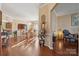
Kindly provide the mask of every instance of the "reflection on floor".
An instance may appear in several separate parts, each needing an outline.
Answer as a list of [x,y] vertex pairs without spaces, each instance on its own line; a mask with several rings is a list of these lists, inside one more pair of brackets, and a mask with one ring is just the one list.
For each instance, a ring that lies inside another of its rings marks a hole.
[[38,38],[35,39],[28,45],[25,44],[26,41],[24,41],[20,44],[13,47],[3,48],[3,55],[6,56],[58,56],[63,55],[61,56],[66,55],[68,55],[68,52],[64,51],[64,54],[61,52],[60,51],[58,55],[58,52],[57,54],[55,50],[51,50],[47,47],[46,46],[44,47],[40,47],[39,44]]
[[47,47],[41,47],[40,48],[38,39],[36,39],[28,46],[27,46],[24,44],[22,44],[22,45],[11,48],[5,48],[7,49],[3,48],[4,55],[3,53],[3,55],[16,56],[40,56],[38,55],[43,56],[52,56],[52,50],[51,50]]

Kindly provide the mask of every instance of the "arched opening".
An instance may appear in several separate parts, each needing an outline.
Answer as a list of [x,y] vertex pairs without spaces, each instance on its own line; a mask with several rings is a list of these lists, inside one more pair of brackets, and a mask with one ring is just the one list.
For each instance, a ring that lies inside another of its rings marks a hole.
[[47,16],[43,15],[41,17],[41,22],[40,25],[41,23],[40,29],[41,27],[40,31],[39,36],[39,42],[40,46],[44,46],[45,45],[46,37],[46,17]]
[[47,16],[43,15],[41,17],[41,31],[45,33],[43,34],[46,34],[46,17]]

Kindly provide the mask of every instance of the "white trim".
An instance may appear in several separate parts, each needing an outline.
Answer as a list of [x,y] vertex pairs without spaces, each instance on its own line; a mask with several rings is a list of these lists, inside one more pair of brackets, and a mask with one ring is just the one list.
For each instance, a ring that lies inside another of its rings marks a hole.
[[54,48],[49,46],[48,45],[49,49],[53,50],[52,49]]
[[38,8],[41,8],[47,5],[49,3],[45,3],[39,6],[41,7]]
[[46,43],[43,45],[48,46]]
[[54,48],[49,46],[51,45],[44,44],[46,46],[50,49],[52,50]]

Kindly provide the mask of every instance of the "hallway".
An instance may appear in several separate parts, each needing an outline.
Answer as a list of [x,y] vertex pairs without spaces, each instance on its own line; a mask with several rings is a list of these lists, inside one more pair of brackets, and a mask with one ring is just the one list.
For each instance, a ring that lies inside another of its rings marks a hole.
[[[64,56],[62,55],[69,56],[77,56],[79,51],[78,52],[79,48],[78,46],[79,36],[79,11],[78,13],[79,9],[79,4],[74,4],[66,3],[68,4],[61,3],[57,4],[59,3],[44,4],[40,3],[28,3],[30,4],[24,3],[19,3],[21,4],[15,3],[16,4],[12,3],[11,4],[7,3],[3,3],[1,4],[0,17],[0,55],[5,56],[61,56],[59,55]],[[43,45],[45,45],[44,47],[40,47],[41,41]],[[40,39],[37,38],[39,37]]]

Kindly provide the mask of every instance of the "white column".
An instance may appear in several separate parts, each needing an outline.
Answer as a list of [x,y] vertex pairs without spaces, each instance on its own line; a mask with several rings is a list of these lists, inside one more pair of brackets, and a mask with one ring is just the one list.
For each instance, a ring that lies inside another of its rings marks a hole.
[[1,2],[0,4],[0,11],[1,9]]

